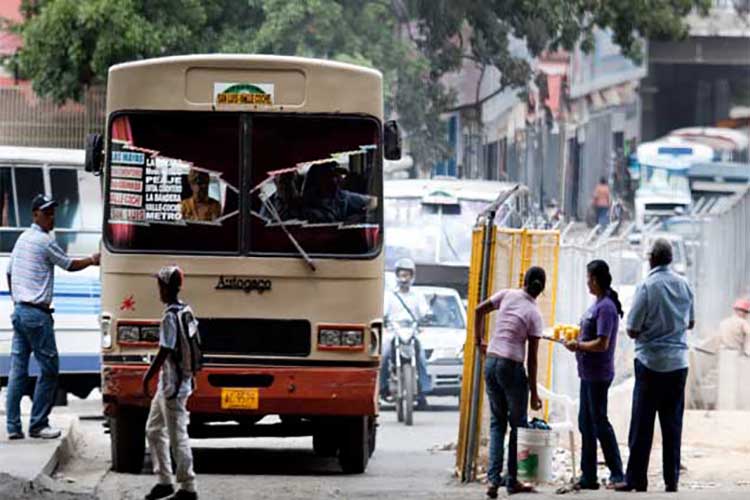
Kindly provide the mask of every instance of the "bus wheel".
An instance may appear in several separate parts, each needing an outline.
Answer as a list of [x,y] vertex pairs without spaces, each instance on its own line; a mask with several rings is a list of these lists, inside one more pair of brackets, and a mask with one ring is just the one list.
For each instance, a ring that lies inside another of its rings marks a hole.
[[369,428],[367,415],[359,417],[352,417],[346,418],[343,422],[340,431],[340,439],[339,462],[344,473],[351,474],[359,474],[365,471],[369,458]]
[[375,451],[376,445],[377,425],[375,417],[368,417],[368,446],[369,450],[368,454],[370,458]]
[[334,433],[327,429],[316,430],[313,435],[313,449],[316,455],[322,457],[334,457],[337,455],[339,447]]
[[143,410],[136,408],[120,407],[116,416],[110,418],[110,433],[112,468],[115,472],[132,473],[140,473],[143,467],[145,448],[145,434],[146,414]]

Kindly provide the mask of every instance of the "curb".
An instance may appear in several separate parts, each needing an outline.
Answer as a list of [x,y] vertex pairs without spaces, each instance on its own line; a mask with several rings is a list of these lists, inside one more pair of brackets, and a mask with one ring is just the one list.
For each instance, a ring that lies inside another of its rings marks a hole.
[[52,454],[35,478],[32,482],[46,484],[51,478],[57,468],[62,464],[68,461],[75,454],[80,436],[79,435],[79,419],[77,415],[71,418],[68,428],[64,431],[57,446]]

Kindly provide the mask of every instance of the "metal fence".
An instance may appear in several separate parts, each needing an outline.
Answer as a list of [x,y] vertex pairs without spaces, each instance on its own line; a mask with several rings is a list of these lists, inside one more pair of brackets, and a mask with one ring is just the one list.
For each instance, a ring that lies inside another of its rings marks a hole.
[[78,149],[83,148],[85,137],[88,133],[97,132],[101,133],[104,127],[106,103],[106,93],[103,88],[95,87],[87,89],[81,102],[68,102],[61,106],[56,105],[52,100],[37,97],[29,85],[0,87],[0,144],[33,147],[52,147]]
[[[718,324],[732,313],[732,305],[737,298],[750,295],[750,188],[730,197],[698,200],[688,218],[683,234],[688,256],[688,266],[685,275],[693,289],[695,297],[696,328],[688,335],[688,341],[691,347],[691,370],[688,392],[688,404],[693,407],[710,408],[716,404],[716,356],[710,356],[699,346],[707,344],[718,334]],[[602,259],[608,262],[613,276],[613,288],[618,291],[625,313],[629,311],[636,285],[644,279],[648,271],[645,244],[652,237],[654,232],[662,230],[658,224],[652,224],[638,238],[641,243],[632,244],[628,241],[632,231],[628,228],[619,231],[619,237],[605,233],[599,236],[595,229],[589,232],[564,230],[561,237],[556,314],[555,318],[558,323],[577,324],[593,299],[588,292],[586,282],[586,264],[593,259]],[[555,352],[555,358],[553,387],[555,392],[576,397],[579,388],[574,357]],[[616,353],[616,384],[632,375],[633,369],[634,342],[626,336],[623,318]]]

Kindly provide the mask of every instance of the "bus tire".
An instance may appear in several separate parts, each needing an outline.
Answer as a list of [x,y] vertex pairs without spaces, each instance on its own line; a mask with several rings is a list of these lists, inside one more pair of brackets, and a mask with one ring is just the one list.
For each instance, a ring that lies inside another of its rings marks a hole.
[[416,396],[415,392],[416,382],[414,368],[411,364],[406,364],[402,366],[402,377],[404,385],[404,396],[402,401],[404,420],[405,425],[409,426],[413,425],[413,419],[414,405]]
[[375,417],[368,417],[368,441],[369,457],[373,457],[372,456],[376,448],[377,425]]
[[315,431],[313,435],[313,449],[316,455],[322,457],[334,457],[338,454],[339,446],[335,435],[329,428],[323,428]]
[[357,417],[347,417],[342,423],[340,435],[339,463],[344,473],[349,474],[360,474],[365,471],[369,458],[369,452],[370,448],[368,416],[359,416]]
[[145,448],[145,434],[146,414],[143,410],[138,408],[120,407],[116,416],[110,418],[110,438],[111,448],[112,470],[123,473],[140,473],[143,467]]

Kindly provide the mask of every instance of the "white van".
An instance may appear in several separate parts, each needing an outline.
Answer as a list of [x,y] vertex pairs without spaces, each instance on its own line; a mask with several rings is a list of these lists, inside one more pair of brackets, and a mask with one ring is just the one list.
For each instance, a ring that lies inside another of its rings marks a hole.
[[[102,224],[102,207],[100,181],[83,170],[84,150],[0,146],[0,271],[5,274],[10,254],[18,237],[33,222],[30,207],[32,198],[39,193],[45,193],[59,202],[56,214],[54,235],[61,248],[72,257],[84,257],[98,251]],[[56,268],[53,300],[56,340],[59,353],[60,372],[57,403],[62,405],[68,392],[80,397],[86,397],[92,389],[100,386],[100,333],[98,319],[100,308],[100,281],[98,267],[92,267],[73,273]],[[0,282],[0,386],[7,385],[13,331],[11,321],[13,306],[6,281],[4,277]],[[32,355],[28,372],[32,378],[39,374],[38,366]],[[34,390],[29,383],[28,391]]]

